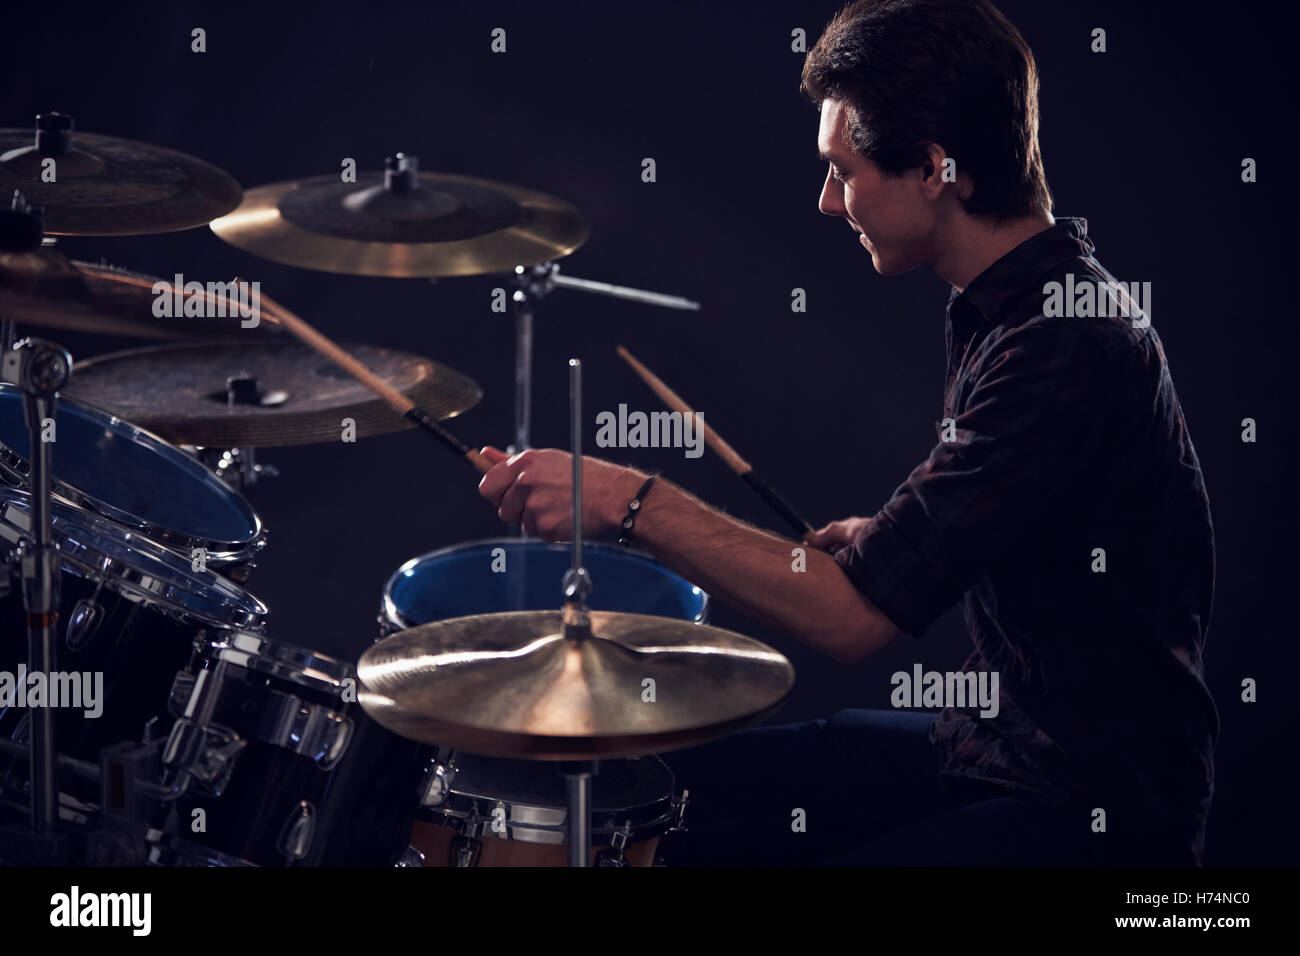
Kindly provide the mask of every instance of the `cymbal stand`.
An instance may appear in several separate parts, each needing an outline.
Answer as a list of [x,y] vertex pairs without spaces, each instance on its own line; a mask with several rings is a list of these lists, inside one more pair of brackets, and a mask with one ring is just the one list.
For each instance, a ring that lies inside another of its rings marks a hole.
[[[50,674],[54,669],[53,640],[59,597],[59,561],[52,531],[52,476],[49,442],[42,440],[43,422],[54,419],[58,393],[70,376],[72,361],[70,354],[60,346],[44,339],[24,338],[2,355],[3,378],[22,389],[30,449],[31,524],[21,554],[24,605],[27,617],[29,671]],[[31,777],[31,830],[38,839],[50,833],[56,820],[56,810],[54,713],[51,707],[38,707],[31,715],[30,759]]]
[[548,261],[530,267],[516,266],[514,274],[515,291],[512,298],[516,322],[515,408],[513,441],[509,449],[512,453],[530,448],[530,432],[534,327],[535,310],[539,302],[557,287],[597,294],[669,308],[698,311],[701,304],[689,299],[596,281],[561,275],[559,263]]
[[[562,583],[565,602],[563,613],[563,634],[566,641],[577,642],[591,638],[590,621],[587,600],[592,588],[591,580],[582,560],[582,504],[583,500],[581,435],[582,427],[581,396],[581,362],[575,358],[569,360],[570,376],[571,444],[573,468],[572,487],[572,527],[571,566]],[[591,795],[592,779],[598,771],[598,760],[564,762],[558,770],[566,779],[567,807],[567,857],[569,866],[586,867],[591,863]]]

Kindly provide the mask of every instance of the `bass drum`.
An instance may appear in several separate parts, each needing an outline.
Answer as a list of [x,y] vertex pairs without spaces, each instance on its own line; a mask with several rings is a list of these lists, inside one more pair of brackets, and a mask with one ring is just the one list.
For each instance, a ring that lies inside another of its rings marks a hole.
[[[51,454],[55,496],[68,503],[116,523],[131,532],[172,549],[189,561],[200,548],[205,564],[238,581],[246,580],[266,536],[260,519],[249,503],[207,467],[157,436],[97,408],[68,398],[59,398]],[[30,442],[20,389],[0,382],[0,477],[13,487],[27,488]]]

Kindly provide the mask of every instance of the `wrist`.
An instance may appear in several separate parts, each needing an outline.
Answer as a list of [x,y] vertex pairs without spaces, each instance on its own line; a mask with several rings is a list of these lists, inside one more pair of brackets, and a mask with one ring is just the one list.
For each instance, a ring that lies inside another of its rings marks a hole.
[[603,519],[605,529],[621,533],[623,521],[627,515],[629,502],[635,497],[638,491],[649,477],[649,473],[644,473],[629,467],[620,467],[613,476],[609,486],[609,494],[605,496]]

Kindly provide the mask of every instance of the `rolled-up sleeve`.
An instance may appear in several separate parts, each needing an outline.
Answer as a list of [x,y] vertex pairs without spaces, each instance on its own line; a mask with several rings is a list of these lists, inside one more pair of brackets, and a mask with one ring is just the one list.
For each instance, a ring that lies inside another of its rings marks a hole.
[[1066,319],[1037,319],[1004,333],[983,347],[973,369],[969,397],[955,419],[955,441],[940,441],[856,538],[835,557],[852,582],[902,631],[918,637],[974,583],[981,573],[1020,542],[1027,530],[1046,516],[1065,488],[1080,476],[1105,437],[1109,416],[1107,352],[1100,339]]

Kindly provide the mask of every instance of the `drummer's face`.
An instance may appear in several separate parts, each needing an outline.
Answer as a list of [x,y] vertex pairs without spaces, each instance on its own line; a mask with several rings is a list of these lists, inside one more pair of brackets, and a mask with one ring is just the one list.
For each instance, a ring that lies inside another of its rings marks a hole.
[[883,275],[893,275],[926,263],[931,260],[930,243],[935,222],[933,208],[921,193],[916,170],[898,176],[887,175],[875,163],[858,153],[851,145],[847,131],[848,107],[842,100],[827,99],[822,102],[818,139],[819,153],[828,164],[827,175],[819,201],[819,208],[823,213],[844,218],[858,235],[858,241],[870,254],[876,270]]

